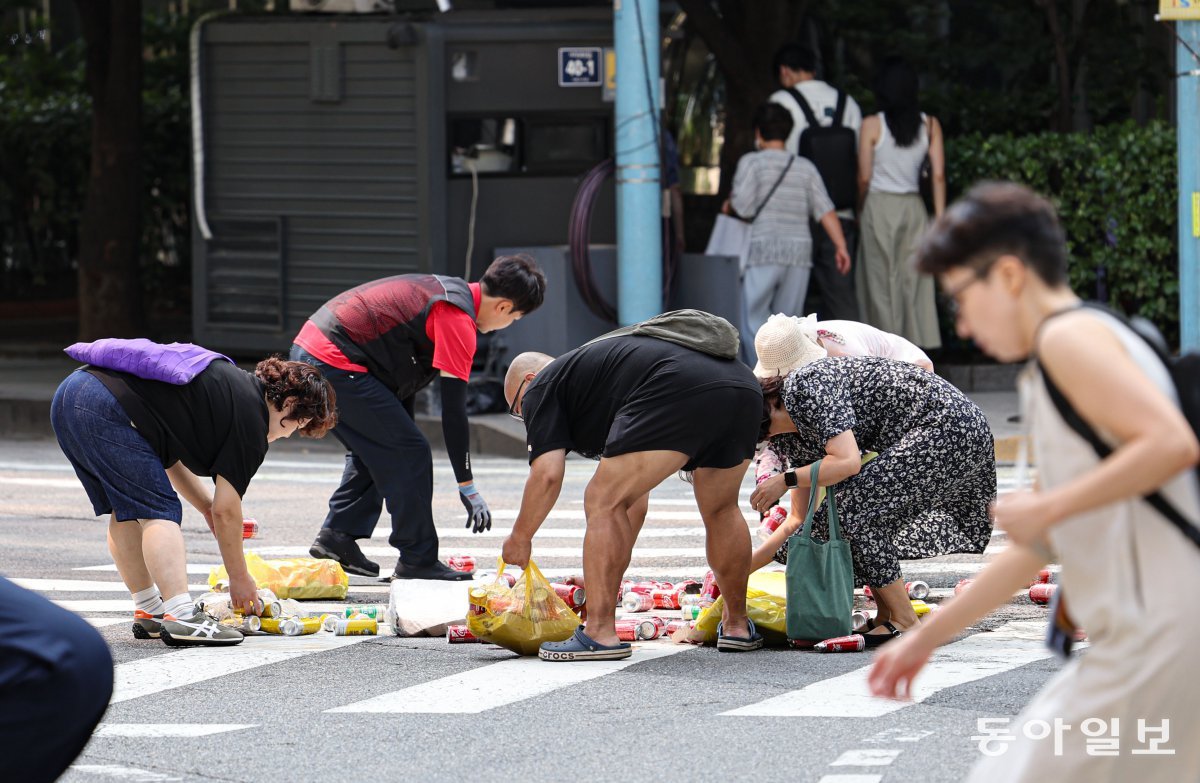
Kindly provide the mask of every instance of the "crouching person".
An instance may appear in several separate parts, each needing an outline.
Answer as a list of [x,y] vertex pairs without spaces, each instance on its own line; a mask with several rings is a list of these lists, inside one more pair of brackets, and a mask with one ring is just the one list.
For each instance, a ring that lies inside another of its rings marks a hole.
[[[544,661],[620,660],[631,656],[631,644],[619,642],[615,628],[615,605],[619,586],[646,515],[650,490],[680,470],[692,472],[695,495],[706,530],[708,559],[726,603],[717,649],[732,651],[757,649],[763,642],[746,615],[746,590],[751,550],[747,525],[738,505],[738,490],[754,451],[762,402],[761,388],[745,364],[654,336],[636,326],[591,342],[556,359],[535,352],[516,356],[506,376],[505,391],[511,414],[525,422],[531,467],[518,516],[502,550],[505,562],[524,567],[530,559],[532,538],[552,509],[561,490],[568,450],[600,461],[584,497],[587,527],[583,544],[583,566],[589,594],[588,622],[566,641],[544,644],[539,654]],[[736,329],[718,318],[690,310],[701,318],[692,345],[712,346],[726,339],[737,352]]]
[[[242,634],[217,622],[194,605],[188,591],[180,495],[202,514],[217,540],[229,577],[232,606],[247,613],[262,611],[255,582],[248,571],[242,549],[242,497],[263,460],[269,443],[299,431],[307,437],[321,437],[336,421],[334,393],[327,381],[310,365],[268,357],[250,374],[223,357],[190,345],[186,363],[171,353],[175,346],[160,346],[145,340],[113,341],[117,350],[84,355],[91,363],[74,372],[59,386],[52,403],[51,420],[58,442],[76,472],[98,516],[108,515],[108,549],[135,603],[133,633],[136,638],[161,638],[169,645],[230,645],[240,643]],[[214,490],[202,485],[197,476],[212,478]],[[189,364],[199,372],[178,372]]]

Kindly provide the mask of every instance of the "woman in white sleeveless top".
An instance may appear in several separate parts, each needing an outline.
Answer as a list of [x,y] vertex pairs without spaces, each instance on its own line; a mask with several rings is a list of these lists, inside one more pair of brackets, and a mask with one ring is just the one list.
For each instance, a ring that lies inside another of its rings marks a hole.
[[927,226],[928,218],[920,193],[919,173],[926,154],[930,157],[936,215],[940,215],[945,205],[944,155],[940,123],[919,111],[916,71],[902,61],[890,58],[884,65],[875,93],[883,111],[864,119],[860,134],[859,159],[859,189],[861,202],[861,233],[856,284],[863,320],[883,331],[897,334],[923,348],[939,348],[941,344],[932,280],[918,275],[909,265],[911,255]]
[[[975,187],[938,222],[917,253],[918,267],[936,276],[957,307],[957,331],[1003,362],[1036,354],[1020,380],[1024,421],[1029,422],[1040,488],[1002,497],[994,506],[996,527],[1007,532],[1012,545],[993,560],[972,585],[921,628],[883,649],[868,680],[875,695],[903,698],[934,649],[1022,589],[1051,557],[1062,563],[1059,584],[1064,614],[1088,634],[1089,648],[1075,655],[1014,720],[986,727],[1010,739],[990,741],[970,781],[1062,781],[1164,783],[1200,780],[1200,684],[1194,660],[1200,645],[1200,623],[1178,608],[1200,592],[1200,547],[1143,499],[1157,490],[1191,524],[1200,526],[1200,490],[1196,470],[1200,449],[1166,368],[1143,339],[1110,314],[1083,308],[1067,284],[1065,238],[1050,204],[1020,185],[992,183]],[[1048,376],[1073,408],[1114,451],[1104,460],[1068,426],[1047,393]],[[1102,740],[1116,749],[1115,756],[1096,753]],[[984,725],[975,726],[976,740],[985,735]]]

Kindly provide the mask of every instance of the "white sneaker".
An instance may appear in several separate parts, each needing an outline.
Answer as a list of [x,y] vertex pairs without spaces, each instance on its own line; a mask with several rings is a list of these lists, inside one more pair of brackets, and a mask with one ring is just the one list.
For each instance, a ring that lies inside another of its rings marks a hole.
[[176,618],[169,614],[164,615],[161,624],[161,637],[167,646],[227,646],[241,643],[244,637],[238,630],[223,625],[210,615],[198,609],[194,609],[194,613],[188,618]]

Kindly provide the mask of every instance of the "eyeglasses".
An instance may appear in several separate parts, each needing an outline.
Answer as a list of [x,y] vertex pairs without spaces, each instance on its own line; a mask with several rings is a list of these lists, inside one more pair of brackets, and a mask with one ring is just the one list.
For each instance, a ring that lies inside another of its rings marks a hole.
[[957,318],[960,312],[959,297],[974,284],[987,279],[991,269],[998,256],[977,265],[970,265],[972,274],[970,278],[952,289],[942,291],[941,299],[947,311],[952,317]]
[[523,379],[518,387],[510,404],[508,410],[508,414],[514,419],[523,423],[523,415],[517,411],[516,407],[521,397],[521,391],[529,379]]

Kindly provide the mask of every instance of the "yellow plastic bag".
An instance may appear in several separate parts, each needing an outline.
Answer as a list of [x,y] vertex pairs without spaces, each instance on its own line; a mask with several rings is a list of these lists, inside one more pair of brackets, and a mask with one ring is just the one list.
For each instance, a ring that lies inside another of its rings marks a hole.
[[521,576],[511,588],[500,577],[506,565],[499,561],[497,580],[491,584],[470,588],[467,626],[473,635],[522,655],[535,655],[543,642],[562,641],[570,637],[581,623],[580,619],[554,591],[547,580],[531,560]]
[[[253,553],[247,553],[245,557],[248,569],[260,589],[269,589],[280,599],[346,599],[349,582],[348,577],[338,562],[325,559],[303,558],[266,560]],[[210,589],[228,591],[228,573],[223,565],[212,569],[209,578]]]
[[[786,643],[786,598],[749,587],[747,591],[747,615],[768,645]],[[719,596],[715,602],[701,613],[689,634],[690,641],[708,644],[716,643],[718,626],[722,619],[724,598]]]

